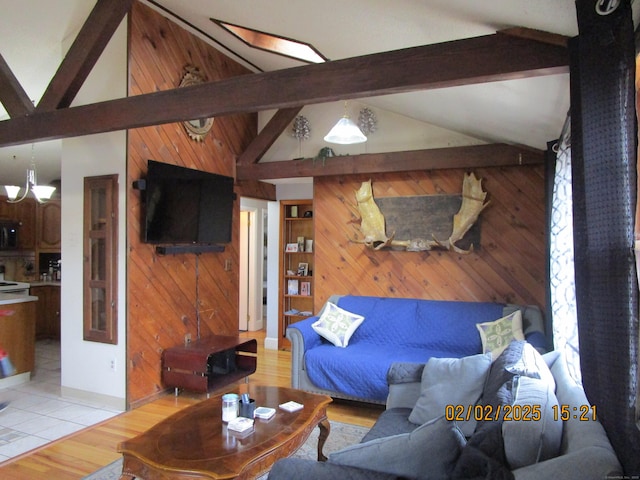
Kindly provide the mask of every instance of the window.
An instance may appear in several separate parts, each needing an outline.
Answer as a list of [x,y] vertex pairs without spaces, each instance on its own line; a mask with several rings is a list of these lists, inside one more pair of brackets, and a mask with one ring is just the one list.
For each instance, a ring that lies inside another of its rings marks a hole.
[[211,18],[210,20],[239,39],[246,44],[252,47],[310,63],[324,63],[327,59],[316,48],[309,44],[280,36],[259,31]]
[[83,295],[83,339],[89,341],[117,344],[117,231],[118,215],[117,174],[108,176],[86,177],[84,181],[84,221],[83,236],[84,240]]

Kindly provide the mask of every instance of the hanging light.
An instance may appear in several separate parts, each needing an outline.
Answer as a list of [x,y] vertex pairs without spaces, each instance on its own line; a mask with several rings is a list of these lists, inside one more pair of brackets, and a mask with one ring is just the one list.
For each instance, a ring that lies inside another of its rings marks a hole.
[[324,138],[325,142],[340,144],[354,144],[366,142],[367,138],[358,127],[350,118],[347,113],[347,103],[345,100],[344,111],[344,115],[329,132]]
[[7,203],[18,203],[25,199],[30,191],[31,191],[36,199],[40,203],[44,203],[50,199],[56,189],[56,187],[42,185],[37,185],[37,176],[34,155],[34,146],[32,143],[32,155],[31,162],[26,173],[26,181],[23,194],[19,199],[18,196],[22,187],[14,185],[4,185],[8,198]]

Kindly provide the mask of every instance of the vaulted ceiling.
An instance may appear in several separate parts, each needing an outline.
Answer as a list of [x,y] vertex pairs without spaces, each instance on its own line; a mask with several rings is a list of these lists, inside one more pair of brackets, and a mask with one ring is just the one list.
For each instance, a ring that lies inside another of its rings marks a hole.
[[[158,0],[145,2],[256,72],[256,76],[182,89],[179,95],[154,94],[100,105],[66,108],[126,9],[127,1],[100,0],[96,3],[83,0],[27,0],[17,3],[1,0],[4,4],[0,24],[0,96],[5,109],[0,115],[0,167],[3,179],[9,176],[10,158],[19,151],[23,157],[31,142],[36,142],[40,177],[49,180],[56,178],[56,145],[59,138],[228,113],[274,109],[278,111],[253,145],[240,157],[238,174],[253,178],[263,178],[258,161],[302,106],[355,98],[365,104],[493,144],[503,144],[504,156],[525,158],[529,149],[543,149],[546,142],[558,136],[569,106],[569,83],[565,39],[577,34],[574,3],[570,0],[494,0],[485,3],[462,0],[360,0],[286,1],[216,0]],[[310,43],[332,61],[313,65],[248,47],[209,19],[214,18]],[[367,168],[379,169],[388,163],[389,153],[371,154],[366,159]],[[63,53],[64,38],[75,37],[80,30],[82,44]],[[401,160],[416,166],[416,156],[406,152]],[[126,105],[126,116],[108,114]],[[54,78],[61,57],[67,57]],[[88,18],[88,28],[79,29]],[[45,161],[51,168],[40,166]]]

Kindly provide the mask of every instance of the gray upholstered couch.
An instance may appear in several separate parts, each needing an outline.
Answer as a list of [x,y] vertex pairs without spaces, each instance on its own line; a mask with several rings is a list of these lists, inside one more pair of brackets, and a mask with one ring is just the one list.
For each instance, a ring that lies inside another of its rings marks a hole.
[[[622,469],[601,424],[596,420],[579,418],[580,412],[588,402],[583,390],[569,376],[564,357],[557,352],[549,352],[543,357],[555,380],[555,393],[559,406],[566,406],[569,418],[561,424],[559,451],[557,456],[506,472],[507,476],[482,475],[474,478],[508,478],[511,473],[516,480],[535,480],[557,478],[565,480],[601,480],[607,478],[621,478]],[[377,442],[406,437],[405,433],[418,431],[419,426],[407,421],[421,391],[421,370],[403,365],[395,365],[389,372],[390,392],[386,409],[359,445],[369,442]],[[375,460],[364,468],[345,466],[344,454],[330,454],[328,462],[324,463],[292,458],[281,460],[275,464],[268,480],[289,480],[295,478],[337,480],[387,480],[401,478],[453,478],[441,471],[422,469],[414,474],[400,476],[375,470]],[[409,458],[430,455],[424,451],[426,442],[422,438]],[[448,455],[451,448],[439,451],[436,455]],[[384,463],[384,452],[380,452],[380,461]],[[399,444],[405,450],[410,443]],[[406,451],[399,452],[406,458]],[[455,478],[469,478],[460,475]]]

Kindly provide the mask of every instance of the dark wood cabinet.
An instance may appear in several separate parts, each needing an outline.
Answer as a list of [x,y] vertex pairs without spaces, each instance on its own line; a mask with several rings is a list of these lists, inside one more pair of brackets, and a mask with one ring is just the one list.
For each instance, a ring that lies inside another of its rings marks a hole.
[[30,290],[30,294],[38,297],[36,304],[36,316],[35,335],[36,339],[51,339],[60,340],[60,287],[53,285],[42,285],[40,286],[32,286]]
[[18,248],[21,250],[34,250],[36,243],[36,201],[28,198],[23,201],[13,205],[14,209],[15,217],[20,223],[18,241]]
[[36,243],[36,200],[29,198],[17,203],[7,203],[7,196],[0,196],[0,219],[15,221],[19,223],[18,240],[18,250],[34,250]]
[[61,248],[61,204],[59,200],[51,200],[46,203],[37,206],[37,220],[36,224],[37,236],[37,248],[42,251],[59,251]]

